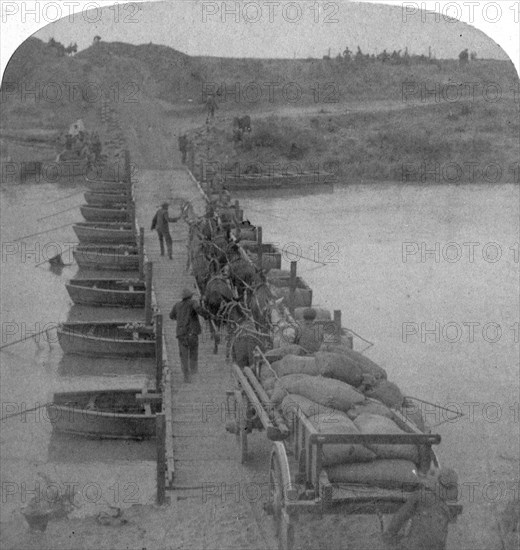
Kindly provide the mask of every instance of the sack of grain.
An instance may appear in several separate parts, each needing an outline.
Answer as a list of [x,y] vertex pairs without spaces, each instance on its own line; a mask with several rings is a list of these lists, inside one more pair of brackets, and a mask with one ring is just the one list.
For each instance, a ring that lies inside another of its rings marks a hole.
[[[316,312],[315,320],[331,320],[331,315],[330,311],[322,308],[313,307],[312,309]],[[298,307],[295,308],[293,317],[296,321],[300,321],[304,319],[304,311],[308,308]]]
[[[366,413],[358,416],[354,421],[354,423],[361,433],[368,434],[405,434],[391,419],[382,416]],[[408,460],[415,463],[419,462],[419,453],[417,445],[403,444],[365,444],[369,449],[376,453],[378,458],[392,458]]]
[[321,414],[325,415],[332,419],[341,416],[345,416],[344,412],[333,409],[317,403],[299,395],[293,394],[289,394],[284,397],[280,407],[281,413],[290,424],[296,416],[299,410],[304,416],[309,417]]
[[344,355],[320,351],[315,353],[316,363],[322,376],[339,380],[355,387],[359,386],[363,380],[363,373],[359,366],[355,364]]
[[279,405],[287,393],[292,393],[301,395],[319,404],[346,412],[355,404],[363,402],[365,398],[361,393],[357,391],[351,386],[343,382],[320,376],[312,376],[301,374],[293,374],[280,378],[277,382],[273,396],[280,400],[274,404]]
[[320,374],[315,357],[311,356],[309,357],[305,357],[293,355],[287,355],[272,365],[273,371],[274,369],[279,377],[280,377],[292,374],[307,374],[311,376],[316,376]]
[[347,357],[350,361],[361,369],[363,373],[372,375],[376,379],[387,379],[387,374],[385,370],[374,362],[362,354],[351,349],[346,344],[330,343],[323,343],[319,351],[323,351],[335,353],[339,353]]
[[273,349],[268,351],[264,354],[267,359],[271,364],[276,361],[278,361],[287,355],[292,355],[301,356],[305,355],[305,350],[300,346],[296,344],[291,344],[285,346]]
[[276,406],[279,407],[286,396],[290,393],[296,393],[287,388],[289,388],[297,383],[300,378],[307,376],[302,374],[292,374],[276,380],[275,386],[273,392],[271,396],[271,403]]
[[[323,446],[323,466],[331,466],[337,464],[359,462],[366,462],[374,460],[376,456],[374,453],[362,445],[358,444],[332,444]],[[340,416],[338,415],[331,417],[329,415],[319,414],[309,418],[310,421],[318,431],[323,434],[360,434],[355,425],[344,415]]]
[[352,420],[356,419],[358,416],[364,413],[373,414],[386,417],[392,419],[393,417],[392,413],[388,407],[376,400],[368,399],[364,402],[351,408],[348,412],[348,417]]
[[276,382],[277,378],[273,376],[263,381],[262,386],[264,389],[268,394],[269,395],[274,389]]
[[390,489],[397,489],[405,491],[410,491],[416,489],[420,486],[420,481],[416,471],[416,467],[414,463],[406,460],[392,459],[380,459],[367,463],[344,464],[332,466],[327,469],[329,480],[334,483],[353,483]]
[[397,385],[386,380],[380,380],[375,387],[365,392],[365,396],[379,400],[387,406],[394,408],[401,408],[404,401],[404,397]]
[[259,374],[259,378],[262,384],[264,380],[270,378],[276,374],[274,370],[271,365],[267,364],[263,361],[260,365]]

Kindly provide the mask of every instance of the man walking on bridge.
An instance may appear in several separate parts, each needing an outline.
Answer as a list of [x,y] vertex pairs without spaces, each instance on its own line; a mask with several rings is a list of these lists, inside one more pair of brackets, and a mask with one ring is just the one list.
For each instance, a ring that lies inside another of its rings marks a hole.
[[193,291],[186,287],[182,292],[182,300],[174,305],[170,313],[170,319],[177,321],[176,334],[178,341],[180,361],[185,383],[190,383],[192,374],[196,374],[198,370],[198,356],[199,334],[201,334],[201,327],[198,316],[206,316],[200,305],[197,301],[193,299]]
[[166,241],[169,259],[172,259],[172,239],[169,230],[169,222],[177,222],[181,217],[170,217],[168,211],[169,204],[165,201],[157,211],[152,221],[151,230],[156,230],[158,234],[161,256],[164,256],[164,241]]
[[187,136],[184,134],[180,136],[179,135],[178,141],[179,145],[179,149],[181,153],[182,157],[182,164],[186,164],[187,153],[188,145],[188,140]]
[[215,110],[218,109],[218,105],[216,100],[214,96],[212,94],[208,94],[208,96],[206,102],[206,107],[207,117],[206,122],[207,124],[214,119],[215,114]]

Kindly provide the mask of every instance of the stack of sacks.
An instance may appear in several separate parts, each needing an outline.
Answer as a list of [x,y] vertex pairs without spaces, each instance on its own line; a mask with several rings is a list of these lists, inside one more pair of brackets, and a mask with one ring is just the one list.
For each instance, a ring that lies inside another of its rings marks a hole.
[[[320,434],[401,434],[407,432],[405,424],[395,419],[390,407],[402,408],[404,400],[399,388],[387,380],[386,372],[372,361],[349,349],[345,352],[336,348],[328,347],[329,351],[321,351],[312,356],[303,356],[288,354],[278,361],[273,362],[268,372],[262,367],[262,383],[268,390],[272,403],[279,408],[290,427],[297,411],[307,417]],[[416,445],[348,444],[336,444],[323,446],[323,460],[331,482],[360,483],[370,486],[408,490],[418,485],[417,468],[420,458],[420,450]],[[414,420],[422,432],[424,427],[419,413]],[[368,376],[371,384],[365,384]]]
[[342,464],[329,467],[327,471],[329,479],[332,483],[352,483],[388,489],[397,489],[405,491],[416,489],[420,484],[415,465],[411,462],[405,460],[393,459],[378,459],[368,463]]
[[346,412],[355,405],[365,401],[365,397],[353,387],[343,382],[320,376],[304,374],[289,374],[278,379],[271,397],[271,401],[276,406],[280,406],[286,394],[296,394],[304,397],[320,405],[341,411]]
[[[392,420],[386,417],[374,414],[366,413],[361,413],[353,422],[360,432],[366,434],[405,434]],[[419,462],[419,453],[417,445],[408,445],[397,444],[393,445],[389,444],[371,444],[367,446],[375,453],[378,458],[398,459],[402,459],[417,463]]]
[[359,416],[362,414],[373,414],[392,419],[393,415],[389,408],[385,405],[378,401],[374,399],[368,398],[366,401],[359,405],[352,407],[347,413],[347,414],[351,420],[355,420]]
[[357,366],[363,373],[373,376],[377,380],[387,380],[387,374],[385,370],[365,356],[360,353],[353,350],[344,344],[338,343],[323,343],[320,349],[320,351],[332,353],[340,355],[352,364]]
[[337,354],[325,352],[318,352],[313,356],[303,356],[288,354],[283,357],[278,361],[272,362],[272,367],[279,377],[285,376],[291,374],[308,374],[314,376],[320,375],[324,377],[339,380],[355,387],[360,386],[363,381],[363,372],[357,365],[352,363],[344,356]]
[[[387,380],[387,373],[374,362],[360,354],[346,347],[336,344],[325,344],[320,348],[338,351],[320,351],[312,356],[301,356],[301,347],[294,345],[267,352],[273,355],[272,359],[284,355],[279,361],[272,361],[272,370],[266,378],[275,378],[270,380],[266,388],[270,397],[277,378],[281,378],[288,375],[303,374],[314,376],[318,376],[343,382],[363,394],[366,399],[359,405],[349,412],[349,416],[353,419],[363,412],[379,415],[389,418],[394,418],[390,408],[399,410],[423,432],[426,428],[420,411],[406,406],[406,401],[402,393],[397,385]],[[299,355],[286,352],[295,350]],[[283,393],[276,398],[283,399]]]
[[364,372],[358,365],[351,361],[347,356],[334,353],[320,351],[315,354],[316,363],[321,375],[326,377],[335,379],[346,383],[352,386],[357,387],[363,383],[363,378]]
[[273,363],[272,366],[278,377],[283,377],[292,374],[307,374],[313,376],[318,376],[320,373],[315,356],[297,356],[289,354],[284,357],[280,360]]
[[272,394],[277,380],[278,379],[275,371],[268,364],[262,363],[260,370],[260,383],[270,398]]
[[377,380],[375,384],[369,389],[365,389],[365,396],[376,399],[389,407],[400,409],[404,404],[405,400],[403,395],[397,385],[387,380]]
[[278,361],[287,355],[294,355],[299,356],[306,355],[305,350],[300,346],[296,344],[288,344],[288,345],[270,350],[264,353],[265,357],[271,364],[276,361]]
[[[320,347],[320,351],[332,353],[342,357],[346,364],[351,365],[351,368],[358,368],[364,376],[364,382],[362,390],[365,395],[378,401],[391,408],[402,409],[405,404],[405,398],[397,385],[389,381],[386,371],[381,367],[363,355],[349,348],[347,345],[339,343],[325,343]],[[422,419],[417,418],[417,419],[423,426]]]
[[[271,365],[262,364],[260,372],[260,382],[270,398],[276,381],[279,377],[288,374],[304,372],[304,365],[308,363],[312,364],[316,363],[314,357],[303,357],[304,351],[300,346],[294,344],[268,351],[265,355]],[[285,365],[284,369],[280,369],[280,365]],[[275,361],[272,359],[278,359]]]
[[305,417],[311,417],[320,414],[329,416],[329,418],[335,418],[338,416],[345,416],[345,413],[317,403],[305,397],[294,394],[288,394],[283,398],[280,408],[283,416],[290,424],[300,411]]
[[[322,463],[324,467],[348,463],[369,462],[375,460],[375,454],[364,445],[356,444],[330,444],[323,447]],[[309,417],[309,420],[320,434],[358,434],[359,431],[352,421],[346,415],[336,415],[332,417],[327,414],[320,414]]]

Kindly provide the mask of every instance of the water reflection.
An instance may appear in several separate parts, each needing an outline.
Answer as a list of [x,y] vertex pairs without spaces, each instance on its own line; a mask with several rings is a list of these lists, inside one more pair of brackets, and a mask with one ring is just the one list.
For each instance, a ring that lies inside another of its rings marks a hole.
[[155,371],[155,360],[151,358],[133,357],[95,357],[67,354],[61,358],[58,364],[58,374],[63,377],[102,376],[111,377],[147,374],[154,377]]
[[111,463],[123,460],[127,462],[156,461],[156,445],[155,440],[136,441],[126,440],[95,439],[53,432],[50,438],[47,454],[49,462],[60,463],[82,463],[86,462]]

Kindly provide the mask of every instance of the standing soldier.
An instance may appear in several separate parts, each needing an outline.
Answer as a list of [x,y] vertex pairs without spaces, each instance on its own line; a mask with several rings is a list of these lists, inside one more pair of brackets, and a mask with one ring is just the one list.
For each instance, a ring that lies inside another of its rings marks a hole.
[[198,369],[198,354],[199,336],[201,333],[201,327],[198,316],[206,316],[200,305],[197,301],[193,299],[193,290],[186,288],[182,290],[181,300],[174,305],[170,313],[170,319],[177,321],[176,334],[178,342],[181,365],[185,383],[190,383],[192,375],[197,373]]
[[172,239],[169,230],[169,222],[177,222],[181,217],[170,217],[168,211],[169,204],[165,201],[157,211],[152,221],[151,230],[157,230],[160,246],[161,256],[164,256],[164,240],[166,242],[169,258],[172,259]]
[[319,329],[319,327],[314,324],[317,314],[316,310],[312,308],[306,308],[303,312],[303,322],[298,322],[298,329],[296,342],[310,354],[317,352],[320,348],[323,342],[323,333]]
[[211,118],[212,121],[214,119],[215,111],[218,107],[217,103],[213,95],[209,93],[206,103],[207,118],[206,121],[208,124]]
[[187,155],[188,141],[187,137],[184,133],[183,135],[179,136],[178,141],[179,145],[179,149],[182,155],[182,163],[185,164],[186,162]]
[[[390,550],[445,550],[448,531],[448,525],[453,515],[446,501],[456,501],[458,497],[458,479],[456,474],[452,469],[443,468],[438,473],[435,485],[430,487],[426,486],[411,494],[407,501],[394,515],[388,527],[383,535],[383,539]],[[406,535],[398,536],[401,530],[410,519],[411,521],[410,527]]]
[[91,150],[95,158],[95,162],[99,162],[101,154],[102,150],[102,146],[101,141],[97,132],[95,133],[94,133],[92,137]]

